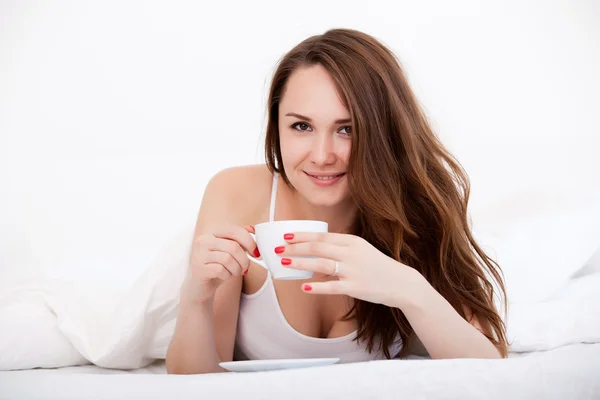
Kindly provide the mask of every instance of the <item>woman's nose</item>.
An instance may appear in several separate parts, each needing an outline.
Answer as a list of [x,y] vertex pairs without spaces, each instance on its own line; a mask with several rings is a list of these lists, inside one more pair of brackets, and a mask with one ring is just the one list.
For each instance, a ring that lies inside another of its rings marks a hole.
[[315,135],[311,151],[311,161],[316,164],[327,164],[335,160],[333,137],[330,135],[323,134]]

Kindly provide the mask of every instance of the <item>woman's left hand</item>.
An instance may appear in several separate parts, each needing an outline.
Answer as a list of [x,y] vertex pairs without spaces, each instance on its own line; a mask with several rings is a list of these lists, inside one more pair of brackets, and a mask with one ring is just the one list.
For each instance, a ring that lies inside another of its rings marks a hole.
[[[308,293],[321,294],[342,294],[373,303],[378,303],[393,307],[400,307],[403,302],[403,297],[408,294],[408,288],[421,276],[417,271],[387,256],[365,240],[355,235],[331,233],[295,232],[283,236],[289,244],[275,251],[282,257],[282,265],[296,269],[310,271],[336,277],[339,279],[322,282],[310,282],[302,285],[302,290]],[[316,258],[297,258],[308,256]]]

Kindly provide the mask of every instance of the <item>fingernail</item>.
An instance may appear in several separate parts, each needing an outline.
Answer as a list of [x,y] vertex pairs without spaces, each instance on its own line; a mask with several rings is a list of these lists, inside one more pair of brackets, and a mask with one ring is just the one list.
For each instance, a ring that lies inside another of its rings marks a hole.
[[287,258],[282,258],[281,260],[281,264],[284,265],[290,265],[292,261],[291,259]]
[[243,275],[247,275],[249,271],[249,269],[247,269],[243,274]]
[[253,253],[255,257],[260,257],[260,253],[258,247],[256,247]]
[[305,284],[303,287],[304,290],[306,291],[310,291],[312,290],[312,286],[308,284]]
[[274,249],[275,253],[280,254],[284,252],[285,248],[284,246],[279,246]]
[[294,234],[292,233],[287,233],[285,234],[284,235],[284,240],[292,240],[294,238]]

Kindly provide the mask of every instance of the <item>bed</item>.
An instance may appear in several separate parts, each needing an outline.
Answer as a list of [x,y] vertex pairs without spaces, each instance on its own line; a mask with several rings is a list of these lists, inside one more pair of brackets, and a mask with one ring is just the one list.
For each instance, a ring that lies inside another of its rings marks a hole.
[[[459,359],[455,360],[433,360],[417,357],[405,360],[378,361],[281,371],[180,376],[166,375],[164,359],[173,332],[179,304],[179,289],[186,275],[194,226],[190,224],[173,234],[131,286],[117,287],[94,281],[43,279],[29,281],[0,290],[0,399],[77,399],[230,398],[241,396],[245,399],[314,398],[507,399],[600,399],[600,206],[600,201],[589,207],[572,208],[520,222],[502,241],[478,234],[481,242],[495,250],[505,273],[510,303],[505,317],[511,352],[508,359],[498,360]],[[567,236],[555,233],[570,232]]]

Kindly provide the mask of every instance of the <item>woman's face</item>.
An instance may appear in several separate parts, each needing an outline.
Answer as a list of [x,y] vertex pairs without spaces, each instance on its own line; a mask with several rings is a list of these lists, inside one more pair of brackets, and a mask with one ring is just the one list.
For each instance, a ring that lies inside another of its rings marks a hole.
[[312,67],[296,69],[289,78],[283,98],[279,105],[279,136],[284,170],[291,184],[312,204],[319,206],[331,206],[339,203],[348,198],[349,191],[346,173],[350,154],[352,130],[349,111],[345,108],[338,95],[333,79],[321,64]]

